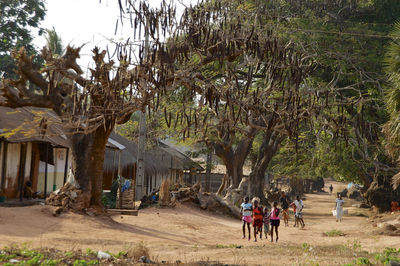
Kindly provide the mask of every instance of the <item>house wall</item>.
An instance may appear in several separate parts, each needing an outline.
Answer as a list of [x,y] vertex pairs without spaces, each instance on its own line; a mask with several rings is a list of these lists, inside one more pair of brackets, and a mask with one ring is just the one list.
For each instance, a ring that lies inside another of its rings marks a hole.
[[183,181],[183,169],[169,169],[169,176],[171,183],[182,183]]
[[171,178],[169,177],[171,176],[158,173],[151,176],[146,176],[145,181],[145,190],[147,195],[150,195],[153,191],[154,190],[158,190],[161,184],[164,179]]
[[[66,157],[66,148],[53,148],[54,161],[54,165],[48,164],[47,185],[47,193],[57,190],[63,186]],[[39,160],[39,170],[37,188],[38,191],[44,192],[45,176],[45,162]],[[68,163],[68,170],[71,166],[71,161],[69,158]]]
[[[5,190],[4,193],[7,198],[15,198],[19,196],[18,191],[18,178],[20,167],[21,147],[21,143],[8,143],[8,149],[7,154],[5,182],[4,186]],[[27,148],[26,159],[24,173],[24,182],[30,179],[31,156],[32,147],[32,143],[28,143]],[[4,151],[2,146],[1,153],[2,154],[0,164],[1,166],[4,156]]]

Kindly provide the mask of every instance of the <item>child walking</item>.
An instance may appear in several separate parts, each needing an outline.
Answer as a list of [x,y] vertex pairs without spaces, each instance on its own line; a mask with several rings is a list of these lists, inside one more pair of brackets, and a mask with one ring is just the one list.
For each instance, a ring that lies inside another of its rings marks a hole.
[[258,204],[258,200],[254,200],[253,205],[254,203],[253,210],[253,218],[254,236],[254,242],[257,242],[257,234],[260,233],[260,240],[262,239],[262,235],[263,219],[263,210]]
[[273,231],[275,227],[276,238],[276,242],[278,242],[278,228],[280,224],[280,217],[279,219],[280,209],[276,206],[278,206],[278,202],[275,201],[273,204],[273,208],[272,209],[270,218],[271,224],[271,242],[273,242]]
[[241,205],[241,209],[243,225],[242,227],[243,233],[243,239],[245,239],[245,229],[247,223],[248,233],[248,240],[250,240],[250,227],[252,211],[252,205],[249,201],[249,197],[247,195],[244,199],[244,201]]
[[270,219],[271,213],[268,208],[269,207],[265,207],[264,210],[263,222],[264,226],[265,239],[267,239],[267,235],[270,233]]
[[295,202],[291,202],[293,203],[290,203],[290,205],[293,209],[294,216],[295,218],[295,222],[293,227],[297,227],[296,226],[298,227],[298,217],[296,215],[296,207]]
[[294,203],[296,207],[296,213],[295,215],[297,219],[298,225],[302,225],[301,226],[303,229],[305,225],[302,214],[302,211],[304,207],[303,201],[300,198],[300,196],[298,196],[297,195],[296,200]]

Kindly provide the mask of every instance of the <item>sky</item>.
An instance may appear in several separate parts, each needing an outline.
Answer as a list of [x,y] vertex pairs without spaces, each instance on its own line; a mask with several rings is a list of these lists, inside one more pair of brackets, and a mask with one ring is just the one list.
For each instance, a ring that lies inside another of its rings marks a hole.
[[[69,44],[75,46],[79,46],[86,44],[81,51],[81,59],[77,62],[84,68],[88,67],[91,57],[91,50],[95,45],[104,48],[110,43],[109,39],[118,40],[125,40],[131,36],[133,32],[128,23],[125,23],[123,27],[119,24],[117,34],[115,35],[116,22],[119,18],[119,8],[117,0],[101,0],[101,4],[99,0],[45,0],[47,10],[45,19],[41,24],[42,28],[51,29],[54,27],[57,33],[61,38],[65,46]],[[46,43],[45,36],[37,36],[34,41],[35,46],[40,50]],[[181,13],[184,7],[175,0],[177,7],[177,14]],[[181,2],[187,5],[198,2],[193,0],[182,0]],[[159,5],[160,0],[150,0],[150,5]]]

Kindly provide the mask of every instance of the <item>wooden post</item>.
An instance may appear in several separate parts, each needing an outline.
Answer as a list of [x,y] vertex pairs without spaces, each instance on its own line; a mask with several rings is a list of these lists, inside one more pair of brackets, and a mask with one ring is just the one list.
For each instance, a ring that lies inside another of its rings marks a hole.
[[146,131],[146,115],[144,112],[140,112],[139,134],[138,152],[137,161],[137,165],[136,186],[136,200],[140,200],[145,194],[144,187],[145,176],[144,178],[145,173],[144,164],[144,158]]
[[118,166],[118,176],[121,176],[121,150],[119,150]]
[[45,163],[45,172],[44,193],[44,199],[46,199],[47,195],[47,186],[48,170],[48,153],[49,145],[50,144],[46,143],[46,151],[45,155],[46,153],[45,160],[46,160]]
[[112,170],[112,177],[111,184],[113,183],[115,174],[114,167],[115,169],[115,164],[116,150],[114,149],[113,159]]
[[[145,194],[144,189],[144,181],[145,175],[144,158],[146,138],[146,116],[145,109],[140,111],[139,132],[138,154],[137,159],[137,164],[136,187],[136,192],[135,194],[136,200],[140,200]],[[148,53],[149,45],[149,21],[146,20],[145,29],[145,42],[144,57],[146,57]],[[146,86],[148,84],[143,84]]]
[[[136,199],[136,188],[135,190],[136,186],[136,164],[135,164],[133,165],[132,166],[132,184],[131,184],[134,189],[133,190],[133,197],[132,199],[134,203]],[[134,204],[134,208],[136,208],[136,204]]]
[[24,200],[23,199],[24,180],[25,173],[25,169],[27,150],[27,144],[25,143],[21,143],[20,152],[20,158],[18,176],[18,188],[20,201]]
[[7,170],[7,166],[8,148],[8,142],[3,142],[4,144],[3,150],[2,163],[1,180],[1,191],[4,192],[5,188],[5,183]]
[[68,166],[69,154],[69,148],[66,148],[66,155],[65,164],[64,173],[63,186],[66,182],[67,174],[68,170]]
[[210,192],[210,186],[211,174],[212,154],[211,149],[208,149],[207,153],[206,166],[205,183],[205,190],[206,192]]

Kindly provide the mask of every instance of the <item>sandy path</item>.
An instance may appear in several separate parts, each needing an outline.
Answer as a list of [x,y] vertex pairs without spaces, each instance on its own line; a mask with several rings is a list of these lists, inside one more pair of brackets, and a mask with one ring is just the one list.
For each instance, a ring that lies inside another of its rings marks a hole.
[[[73,250],[90,248],[94,250],[105,250],[116,252],[127,249],[139,242],[143,242],[149,248],[153,258],[158,260],[190,262],[199,260],[241,264],[284,265],[296,265],[317,262],[321,265],[338,265],[349,262],[363,250],[370,252],[380,251],[385,247],[400,247],[400,238],[396,237],[379,236],[370,234],[373,228],[368,222],[366,217],[355,216],[351,215],[363,211],[350,207],[352,203],[346,198],[344,207],[349,209],[349,216],[345,216],[342,223],[336,223],[330,212],[334,205],[334,196],[327,193],[306,194],[304,216],[306,227],[302,230],[293,227],[293,218],[291,214],[290,227],[281,226],[279,244],[263,240],[256,243],[241,239],[241,221],[213,214],[188,206],[179,206],[173,209],[150,208],[140,211],[139,216],[114,216],[112,220],[105,218],[95,218],[68,213],[55,218],[51,214],[51,208],[46,206],[37,206],[14,208],[0,208],[0,246],[16,243],[25,243],[32,247],[53,247],[64,250]],[[327,237],[322,234],[333,229],[339,230],[347,235],[343,237]],[[344,185],[334,182],[335,191]],[[242,248],[236,248],[232,246],[237,244]]]

